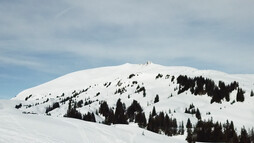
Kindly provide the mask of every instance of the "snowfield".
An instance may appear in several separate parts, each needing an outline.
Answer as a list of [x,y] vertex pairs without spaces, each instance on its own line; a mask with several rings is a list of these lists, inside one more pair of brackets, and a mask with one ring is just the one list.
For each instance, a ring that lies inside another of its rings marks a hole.
[[[147,120],[154,106],[157,112],[163,112],[176,119],[179,124],[182,120],[186,126],[188,117],[194,125],[198,120],[194,115],[185,113],[185,108],[187,108],[192,104],[199,109],[203,120],[213,119],[214,122],[218,121],[224,123],[228,120],[233,121],[238,133],[242,127],[249,129],[254,127],[254,98],[249,95],[254,89],[254,75],[250,75],[229,74],[217,71],[207,70],[199,70],[188,67],[168,67],[150,63],[140,65],[132,64],[126,64],[118,66],[98,68],[80,71],[68,74],[38,86],[25,90],[20,93],[10,101],[1,101],[1,109],[0,138],[2,142],[24,142],[23,139],[33,142],[120,142],[128,142],[128,143],[145,141],[146,142],[185,142],[186,134],[182,136],[169,137],[155,134],[137,127],[137,124],[106,126],[98,123],[102,122],[105,118],[101,114],[97,114],[101,101],[107,101],[109,107],[115,109],[117,100],[120,99],[128,108],[134,100],[138,101],[143,109]],[[244,102],[236,102],[237,89],[230,94],[230,102],[224,100],[220,103],[210,103],[211,99],[208,95],[193,95],[190,90],[178,94],[179,86],[176,79],[180,75],[186,75],[192,78],[201,76],[213,80],[217,86],[220,80],[227,84],[229,84],[235,81],[239,83],[239,87],[245,91],[244,98]],[[90,112],[95,113],[96,123],[91,123],[73,119],[63,118],[68,108],[68,100],[63,101],[70,98],[76,102],[83,101],[82,106],[76,109],[83,114]],[[46,108],[56,102],[60,103],[60,107],[49,112],[50,116],[46,116]],[[12,108],[21,103],[22,107],[18,110]],[[157,94],[159,97],[159,102],[153,103]],[[142,86],[146,91],[137,92]],[[22,112],[38,114],[34,115],[22,114]]]
[[68,143],[129,143],[138,143],[142,142],[151,143],[161,143],[176,142],[178,143],[185,142],[183,137],[169,137],[164,135],[160,135],[140,128],[134,125],[114,125],[110,126],[68,118],[53,117],[40,115],[23,114],[17,109],[13,108],[18,102],[16,101],[0,100],[0,142],[3,143]]

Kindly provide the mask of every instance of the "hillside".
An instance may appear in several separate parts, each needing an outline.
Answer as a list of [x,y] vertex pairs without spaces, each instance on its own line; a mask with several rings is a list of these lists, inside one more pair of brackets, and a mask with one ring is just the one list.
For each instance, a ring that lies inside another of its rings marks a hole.
[[109,143],[115,142],[128,143],[133,143],[142,142],[153,143],[158,142],[162,143],[173,142],[185,142],[180,139],[176,138],[169,138],[169,137],[153,133],[133,125],[129,126],[123,125],[108,126],[74,119],[68,118],[50,117],[46,116],[34,115],[22,114],[20,111],[13,108],[18,102],[16,101],[0,100],[0,142],[5,143],[18,143],[22,142],[29,143],[63,143],[67,142],[78,143],[102,143],[100,142]]
[[[105,122],[106,117],[99,110],[102,103],[106,101],[109,107],[113,112],[117,107],[117,102],[119,98],[126,110],[135,99],[141,106],[147,122],[149,118],[149,114],[152,113],[153,108],[156,108],[157,113],[162,112],[167,115],[172,119],[176,119],[179,126],[183,121],[184,126],[189,118],[192,124],[196,124],[198,120],[195,115],[197,109],[200,111],[202,120],[208,120],[210,119],[224,123],[228,120],[233,121],[238,133],[243,126],[248,129],[254,128],[254,99],[251,95],[252,90],[254,90],[254,75],[237,75],[229,74],[217,71],[206,70],[202,70],[186,67],[168,67],[155,64],[149,62],[141,65],[127,64],[111,67],[106,67],[80,71],[68,74],[38,86],[25,90],[11,100],[18,100],[19,110],[25,113],[29,113],[43,115],[49,115],[55,117],[63,117],[71,106],[75,106],[75,110],[83,115],[92,114],[92,112],[96,122]],[[190,105],[194,105],[195,114],[185,112],[190,109]],[[158,101],[154,102],[157,95]]]

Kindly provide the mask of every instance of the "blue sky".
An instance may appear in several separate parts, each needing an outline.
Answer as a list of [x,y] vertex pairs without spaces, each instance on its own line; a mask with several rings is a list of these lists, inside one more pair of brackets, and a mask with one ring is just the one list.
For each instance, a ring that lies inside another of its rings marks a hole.
[[254,19],[253,0],[240,1],[238,0],[213,0],[209,1],[199,0],[190,1],[186,0],[177,1],[169,0],[153,1],[155,0],[109,0],[105,1],[99,0],[56,0],[52,1],[30,0],[0,0],[0,99],[8,99],[13,97],[21,91],[48,81],[60,76],[74,71],[104,66],[117,65],[127,63],[144,63],[148,61],[168,66],[189,66],[201,69],[210,69],[223,71],[229,73],[253,74],[254,48]]

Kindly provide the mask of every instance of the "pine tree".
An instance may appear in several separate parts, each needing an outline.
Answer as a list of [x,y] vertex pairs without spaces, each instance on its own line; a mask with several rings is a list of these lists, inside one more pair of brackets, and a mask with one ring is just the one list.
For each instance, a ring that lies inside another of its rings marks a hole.
[[240,88],[238,88],[236,100],[239,102],[243,102],[244,100],[244,94],[245,92]]
[[153,132],[158,133],[158,127],[156,127],[156,123],[155,120],[151,114],[150,113],[147,126],[147,130],[149,130]]
[[184,134],[184,125],[183,121],[182,121],[179,127],[179,134],[182,135]]
[[192,125],[190,119],[188,118],[186,126],[187,130],[188,129],[192,128]]
[[199,109],[197,108],[196,114],[196,118],[199,120],[201,120],[201,115]]
[[187,131],[187,135],[186,140],[189,142],[187,143],[191,143],[195,140],[193,140],[193,135],[192,130],[188,129]]
[[119,98],[116,105],[115,116],[116,124],[127,124],[127,118],[125,114],[125,111],[124,106]]
[[136,100],[133,100],[132,104],[129,106],[126,113],[131,123],[132,121],[133,123],[134,117],[135,119],[136,114],[141,113],[143,110],[140,105]]
[[185,109],[185,113],[189,113],[186,107]]
[[212,138],[213,140],[211,141],[218,142],[222,142],[223,140],[223,136],[222,127],[217,121],[215,125],[214,124],[214,129],[212,133]]
[[72,102],[70,99],[69,102],[67,112],[64,116],[65,117],[75,118],[78,119],[82,119],[82,114],[80,112],[76,110],[76,103],[74,103],[74,107],[73,108],[71,104]]
[[155,107],[153,107],[152,114],[153,117],[157,115]]
[[107,117],[105,116],[108,116],[109,112],[109,108],[107,102],[106,101],[102,101],[104,102],[100,105],[99,110],[99,114],[100,112],[103,116]]
[[237,136],[237,135],[235,131],[233,122],[231,120],[231,123],[228,122],[228,119],[224,125],[223,124],[224,130],[225,141],[230,142],[236,142],[236,138],[238,141]]
[[230,130],[230,125],[228,121],[228,119],[224,125],[223,123],[224,132],[225,140],[228,141],[229,141],[231,137]]
[[115,122],[115,118],[114,111],[111,109],[110,109],[108,114],[105,118],[105,119],[104,123],[108,125],[117,123]]
[[87,121],[96,122],[95,115],[94,117],[94,113],[91,113],[89,112],[85,115],[83,115],[83,120]]
[[159,102],[159,98],[158,94],[157,94],[154,100],[154,104],[155,103]]
[[250,138],[248,136],[247,132],[245,128],[242,128],[241,131],[240,139],[240,143],[250,143]]
[[237,134],[234,132],[232,140],[233,143],[239,143],[239,140]]
[[254,93],[252,89],[250,95],[252,98],[254,95]]
[[212,93],[212,96],[211,103],[215,102],[220,103],[221,103],[221,95],[220,91],[218,87],[215,87]]
[[249,132],[249,137],[252,143],[253,141],[254,143],[254,129],[252,128]]
[[172,136],[172,133],[170,131],[170,126],[169,128],[170,121],[169,117],[166,113],[164,120],[164,125],[163,129],[166,135],[171,136]]
[[172,130],[173,128],[172,132],[173,130],[173,135],[176,135],[177,133],[177,126],[178,128],[177,124],[177,120],[175,119],[173,119],[172,126],[173,126]]
[[135,117],[135,122],[138,123],[139,127],[144,128],[146,127],[147,123],[145,115],[142,111],[142,113],[139,112]]

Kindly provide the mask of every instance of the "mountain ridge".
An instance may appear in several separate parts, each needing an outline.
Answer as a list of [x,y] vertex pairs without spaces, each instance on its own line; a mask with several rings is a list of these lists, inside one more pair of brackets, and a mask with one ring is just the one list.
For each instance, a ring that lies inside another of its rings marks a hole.
[[[184,75],[189,75],[187,74],[194,75],[206,76],[208,77],[211,75],[209,74],[214,74],[222,76],[231,76],[234,74],[228,74],[223,72],[212,70],[199,70],[195,68],[183,66],[170,66],[170,67],[159,65],[153,63],[139,64],[133,64],[127,63],[122,65],[116,66],[112,66],[96,68],[83,70],[70,73],[59,77],[55,79],[50,81],[25,90],[21,92],[15,97],[11,99],[18,99],[17,96],[18,97],[25,92],[32,89],[47,85],[48,84],[56,81],[57,80],[66,80],[75,81],[73,82],[80,80],[90,80],[89,77],[90,76],[94,77],[93,72],[96,71],[101,70],[105,70],[108,72],[105,74],[99,75],[99,77],[105,76],[102,78],[106,78],[107,75],[111,73],[107,70],[113,71],[117,69],[119,71],[113,74],[120,77],[122,73],[126,71],[126,69],[132,68],[135,70],[132,72],[136,73],[143,72],[150,69],[151,70],[155,68],[158,69],[163,69],[164,73],[167,69],[170,72],[172,70],[176,72],[182,73]],[[249,74],[247,75],[253,77],[254,80],[254,74]],[[72,79],[74,75],[77,75],[76,79]],[[243,74],[236,74],[239,76],[245,75]],[[71,85],[68,85],[68,87],[71,87]],[[199,72],[197,73],[195,75],[195,72]],[[159,70],[158,73],[160,72]],[[76,83],[79,84],[81,83]]]

